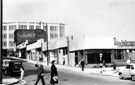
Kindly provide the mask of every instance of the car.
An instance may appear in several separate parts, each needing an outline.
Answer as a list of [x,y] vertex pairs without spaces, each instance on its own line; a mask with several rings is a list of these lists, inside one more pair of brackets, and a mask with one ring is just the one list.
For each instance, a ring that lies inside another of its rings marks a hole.
[[10,75],[14,73],[19,73],[20,74],[21,73],[20,69],[22,66],[22,62],[19,60],[12,60],[9,62],[9,66],[5,68],[5,72],[4,70],[5,75]]
[[123,68],[125,69],[119,70],[119,77],[120,79],[127,78],[131,78],[131,80],[135,81],[135,64],[129,64],[125,66],[127,67]]
[[2,66],[2,70],[6,70],[4,69],[9,66],[9,62],[12,60],[9,59],[3,59]]

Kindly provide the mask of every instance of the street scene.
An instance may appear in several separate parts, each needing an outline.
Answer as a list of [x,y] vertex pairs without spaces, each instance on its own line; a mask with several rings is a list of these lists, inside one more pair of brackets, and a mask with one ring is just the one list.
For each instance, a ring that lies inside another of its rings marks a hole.
[[122,1],[108,0],[110,1],[102,0],[103,1],[95,0],[58,0],[60,1],[52,0],[14,0],[4,0],[2,4],[3,11],[2,9],[3,16],[1,32],[2,30],[2,39],[1,37],[2,44],[0,62],[0,85],[134,85],[135,83],[135,36],[134,38],[135,27],[134,23],[135,19],[135,0],[127,1]]
[[[134,85],[134,82],[127,78],[128,79],[124,79],[122,80],[118,78],[120,77],[113,75],[107,75],[99,73],[82,72],[81,69],[82,68],[77,68],[77,71],[74,67],[72,70],[61,68],[58,66],[59,83],[58,85],[112,85],[116,84],[125,85]],[[37,77],[37,67],[36,69],[35,64],[36,62],[29,61],[22,59],[18,59],[21,60],[23,63],[24,68],[25,66],[25,75],[24,79],[26,82],[26,84],[24,85],[34,85],[35,82]],[[46,83],[46,85],[51,85],[49,84],[50,82],[50,66],[44,65],[44,71],[45,69],[44,74],[45,74],[44,78]],[[17,74],[13,74],[15,75],[9,75],[12,77],[16,77],[14,78],[18,79],[21,77]],[[19,84],[21,85],[21,82],[15,82],[14,85],[19,85]],[[41,80],[38,85],[42,85]],[[16,61],[16,58],[10,58],[14,60],[15,59]],[[101,70],[100,68],[99,70]]]

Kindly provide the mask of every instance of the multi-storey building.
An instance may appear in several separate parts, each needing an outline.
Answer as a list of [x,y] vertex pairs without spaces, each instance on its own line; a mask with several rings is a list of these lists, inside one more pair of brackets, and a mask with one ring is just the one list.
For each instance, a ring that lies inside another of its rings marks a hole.
[[52,23],[36,22],[4,22],[3,25],[3,51],[5,51],[5,52],[9,50],[13,50],[17,47],[16,46],[14,43],[14,31],[17,29],[43,29],[45,31],[49,31],[47,32],[48,34],[48,40],[51,40],[59,38],[67,35],[66,27],[65,26],[67,25],[60,23]]

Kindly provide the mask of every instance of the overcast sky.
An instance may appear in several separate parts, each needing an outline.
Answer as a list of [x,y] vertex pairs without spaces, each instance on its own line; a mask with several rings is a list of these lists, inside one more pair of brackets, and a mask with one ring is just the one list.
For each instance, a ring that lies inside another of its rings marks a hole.
[[115,37],[119,40],[124,40],[135,41],[135,0],[3,0],[3,21],[6,22],[25,22],[23,21],[30,22],[38,22],[40,21],[54,23],[63,23],[67,24],[68,27],[68,31],[69,35],[74,35],[75,37],[88,36],[106,36]]

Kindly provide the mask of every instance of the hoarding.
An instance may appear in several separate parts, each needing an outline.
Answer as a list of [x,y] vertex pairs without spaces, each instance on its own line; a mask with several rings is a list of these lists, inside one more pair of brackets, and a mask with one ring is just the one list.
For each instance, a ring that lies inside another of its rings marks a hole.
[[34,29],[36,30],[30,29],[19,29],[15,30],[14,34],[15,38],[14,36],[14,41],[16,44],[17,45],[22,43],[26,41],[27,39],[28,41],[28,43],[32,43],[37,41],[38,39],[42,39],[43,38],[46,42],[46,32],[41,29]]

